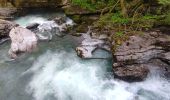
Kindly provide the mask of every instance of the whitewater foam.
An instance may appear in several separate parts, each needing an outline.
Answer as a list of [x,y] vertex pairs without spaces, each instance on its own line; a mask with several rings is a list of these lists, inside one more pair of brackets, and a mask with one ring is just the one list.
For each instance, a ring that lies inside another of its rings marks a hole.
[[[99,63],[95,63],[94,61],[90,62],[86,62],[84,63],[74,56],[65,52],[59,53],[53,53],[47,52],[47,53],[43,55],[36,61],[35,62],[31,69],[28,70],[27,73],[31,73],[30,72],[34,73],[34,76],[28,86],[26,91],[34,95],[35,100],[44,100],[47,96],[52,94],[58,100],[130,100],[133,98],[133,94],[127,91],[126,89],[126,85],[122,82],[120,85],[118,81],[108,80],[104,78],[106,73],[106,67],[102,67],[107,63],[103,61]],[[120,96],[120,93],[123,93],[123,96]]]
[[[38,58],[33,65],[26,73],[33,73],[34,75],[31,81],[28,85],[27,88],[27,92],[34,95],[32,96],[37,100],[56,100],[54,99],[61,100],[161,100],[169,100],[170,98],[170,91],[169,86],[170,88],[170,83],[166,80],[165,80],[160,77],[148,77],[145,82],[132,83],[128,83],[118,80],[112,79],[108,79],[104,76],[107,74],[106,68],[105,66],[107,62],[105,61],[95,62],[97,61],[83,61],[73,55],[71,55],[75,53],[59,52],[49,52],[48,50],[48,52]],[[53,99],[49,99],[52,98],[53,96]]]
[[25,27],[30,24],[35,23],[41,24],[45,22],[46,20],[47,22],[47,19],[38,15],[29,15],[24,17],[23,17],[15,20],[15,22],[19,24],[20,26]]

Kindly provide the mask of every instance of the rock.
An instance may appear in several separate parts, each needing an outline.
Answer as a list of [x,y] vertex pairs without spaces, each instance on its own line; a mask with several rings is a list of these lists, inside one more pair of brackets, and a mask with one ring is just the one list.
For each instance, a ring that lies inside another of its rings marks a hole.
[[41,40],[51,40],[52,38],[52,33],[57,33],[57,29],[58,25],[53,21],[46,21],[46,22],[38,26],[38,32],[36,33],[40,41]]
[[37,32],[36,35],[38,38],[38,40],[43,41],[47,41],[45,40],[49,41],[52,40],[52,36],[53,37],[51,33],[47,31],[42,31],[44,32]]
[[28,25],[27,24],[26,28],[32,30],[33,30],[37,29],[40,24],[38,23],[32,23]]
[[83,33],[80,33],[74,32],[70,34],[73,36],[79,37],[82,36]]
[[117,78],[118,78],[125,81],[131,82],[142,81],[146,78],[149,71],[150,70],[146,67],[142,65],[132,65],[128,66],[128,65],[125,67],[120,67],[114,68],[114,77]]
[[[134,73],[136,72],[136,74],[133,74],[133,72],[131,72],[132,74],[130,75],[134,77],[138,76],[136,75],[141,76],[143,72],[144,76],[140,77],[138,77],[139,79],[136,78],[136,81],[142,80],[145,78],[146,78],[148,71],[141,71],[144,70],[143,67],[140,66],[144,64],[146,65],[155,63],[154,64],[154,66],[157,66],[162,67],[163,64],[159,64],[151,61],[155,59],[159,59],[161,62],[169,65],[170,57],[170,51],[169,46],[170,48],[170,42],[169,38],[170,36],[160,33],[156,32],[149,32],[151,33],[146,33],[143,35],[130,36],[128,40],[115,50],[114,59],[115,57],[115,62],[113,65],[114,74],[117,76],[115,77],[121,78],[122,76],[123,75],[124,78],[122,79],[128,81],[129,75],[129,68],[135,71]],[[117,70],[118,68],[118,70],[119,74],[118,75],[116,70]],[[137,73],[135,70],[140,71],[138,72]],[[124,73],[122,74],[120,74],[122,71]],[[129,67],[129,66],[133,66],[134,67]],[[142,70],[137,70],[137,69],[141,69]],[[136,66],[137,65],[139,66]],[[135,79],[134,80],[135,82]]]
[[17,27],[13,28],[10,32],[9,36],[10,36],[12,42],[11,45],[11,49],[10,47],[9,53],[10,57],[14,59],[17,58],[18,54],[21,53],[26,52],[30,52],[36,48],[37,42],[37,38],[35,34],[36,33],[34,33],[29,30],[25,28],[20,27]]
[[67,18],[57,17],[55,19],[51,21],[47,21],[43,23],[38,26],[38,32],[36,32],[37,36],[38,36],[39,40],[51,40],[54,33],[55,34],[58,36],[62,36],[66,34],[64,33],[67,33],[70,27],[72,27],[74,25],[72,20]]
[[67,24],[63,24],[58,27],[60,33],[64,33],[68,32],[68,28]]
[[62,25],[64,22],[65,24],[67,19],[66,16],[58,16],[54,19],[53,19],[58,25]]
[[71,1],[72,0],[62,0],[62,5],[68,5]]
[[0,38],[7,37],[9,36],[9,33],[12,28],[17,26],[19,25],[13,22],[0,19]]
[[165,73],[165,77],[170,80],[170,72],[166,72],[168,73]]
[[92,52],[97,48],[92,46],[86,46],[88,47],[82,46],[84,47],[77,47],[76,49],[78,57],[79,56],[82,58],[88,58],[92,57]]
[[9,38],[4,38],[0,40],[0,45],[4,43],[9,40],[11,39]]
[[109,46],[105,43],[107,42],[101,39],[96,39],[95,37],[95,39],[91,37],[89,33],[91,32],[87,32],[87,34],[85,34],[81,35],[85,38],[84,39],[79,47],[76,48],[77,54],[79,57],[86,58],[92,58],[93,54],[91,53],[95,52],[95,50],[99,49],[110,50],[110,46]]
[[0,8],[0,15],[1,19],[13,19],[15,16],[16,15],[19,13],[17,8]]

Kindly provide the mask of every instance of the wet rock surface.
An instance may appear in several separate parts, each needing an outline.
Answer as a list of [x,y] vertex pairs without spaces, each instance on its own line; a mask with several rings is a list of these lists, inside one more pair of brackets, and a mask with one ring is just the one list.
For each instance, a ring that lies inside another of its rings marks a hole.
[[36,48],[37,44],[37,39],[36,34],[25,28],[19,27],[17,27],[13,28],[10,32],[9,36],[10,36],[12,44],[11,42],[11,48],[9,49],[9,53],[10,57],[14,59],[17,58],[17,57],[19,53],[30,52],[34,50]]
[[59,16],[54,19],[49,21],[47,21],[45,22],[39,25],[38,24],[36,35],[37,33],[37,35],[40,41],[41,40],[51,40],[53,35],[55,34],[55,35],[59,36],[63,36],[68,32],[69,28],[73,26],[74,25],[71,19],[70,19],[65,16]]
[[0,19],[0,38],[7,37],[8,37],[10,30],[14,27],[18,26],[19,25],[15,23],[10,21]]
[[33,31],[37,29],[40,24],[38,23],[32,23],[28,25],[27,24],[26,28]]
[[100,36],[96,38],[90,34],[92,34],[92,33],[90,29],[89,30],[87,33],[82,33],[82,35],[84,39],[79,47],[76,48],[77,54],[79,57],[86,58],[93,58],[93,52],[95,52],[95,50],[99,49],[103,49],[107,51],[110,51],[110,47],[105,40],[105,38],[100,38],[104,36],[100,35]]
[[146,78],[149,71],[149,70],[146,66],[142,65],[138,64],[140,65],[137,64],[135,65],[128,66],[128,65],[125,67],[120,67],[114,68],[115,76],[115,77],[129,82],[133,82],[134,80],[137,81],[143,81],[144,79],[145,78]]
[[[149,71],[147,71],[149,66],[150,67],[157,66],[163,69],[164,69],[166,68],[168,73],[168,67],[170,65],[169,61],[170,57],[170,48],[169,50],[170,44],[170,40],[169,35],[163,34],[159,32],[149,32],[151,33],[146,33],[142,35],[131,36],[130,38],[119,47],[116,50],[114,55],[115,61],[115,62],[113,65],[113,69],[115,77],[122,79],[126,81],[129,79],[132,81],[136,81],[143,80],[146,78]],[[154,59],[157,59],[161,62],[159,63],[155,63],[158,62]],[[146,67],[145,68],[140,66],[143,66],[143,63]],[[169,65],[167,66],[166,66],[163,68],[163,65]],[[129,71],[130,70],[132,71]],[[134,80],[131,80],[132,79]]]

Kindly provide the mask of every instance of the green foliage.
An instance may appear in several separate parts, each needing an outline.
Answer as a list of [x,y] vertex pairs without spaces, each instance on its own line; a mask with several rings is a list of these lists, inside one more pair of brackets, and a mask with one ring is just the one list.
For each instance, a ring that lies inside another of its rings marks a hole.
[[158,0],[160,4],[167,5],[169,5],[170,4],[170,0]]
[[85,9],[92,10],[90,11],[95,11],[95,6],[93,6],[91,2],[89,1],[91,0],[72,0],[72,3],[75,5],[77,5]]
[[131,21],[129,20],[131,19],[123,17],[120,13],[114,13],[113,15],[112,13],[111,20],[114,24],[127,24]]
[[124,32],[123,32],[119,31],[121,32],[117,32],[114,34],[118,37],[122,37],[124,34]]
[[168,13],[165,19],[165,21],[169,26],[170,24],[170,13]]
[[73,0],[70,2],[74,5],[76,5],[88,10],[93,11],[104,9],[105,7],[109,7],[113,5],[114,4],[116,0]]

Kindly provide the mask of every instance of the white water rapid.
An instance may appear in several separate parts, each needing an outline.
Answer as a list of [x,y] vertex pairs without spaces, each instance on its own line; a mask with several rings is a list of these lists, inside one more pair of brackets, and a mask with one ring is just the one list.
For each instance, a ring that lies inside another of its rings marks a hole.
[[[79,58],[76,54],[74,49],[78,43],[78,38],[68,35],[62,38],[60,37],[55,37],[52,41],[48,42],[39,42],[38,50],[30,54],[25,54],[15,61],[8,61],[7,55],[7,51],[9,47],[9,43],[6,43],[0,46],[0,55],[2,55],[0,58],[0,100],[170,100],[170,82],[160,76],[158,71],[153,71],[148,77],[145,81],[141,82],[131,83],[127,83],[113,78],[111,71],[112,64],[111,59],[91,59],[87,60]],[[16,20],[16,22],[24,26],[35,21],[39,23],[42,23],[47,20],[47,19],[42,16],[38,16],[28,15],[29,16],[22,17]],[[107,52],[98,50],[97,54],[99,55],[108,57],[109,55]]]

